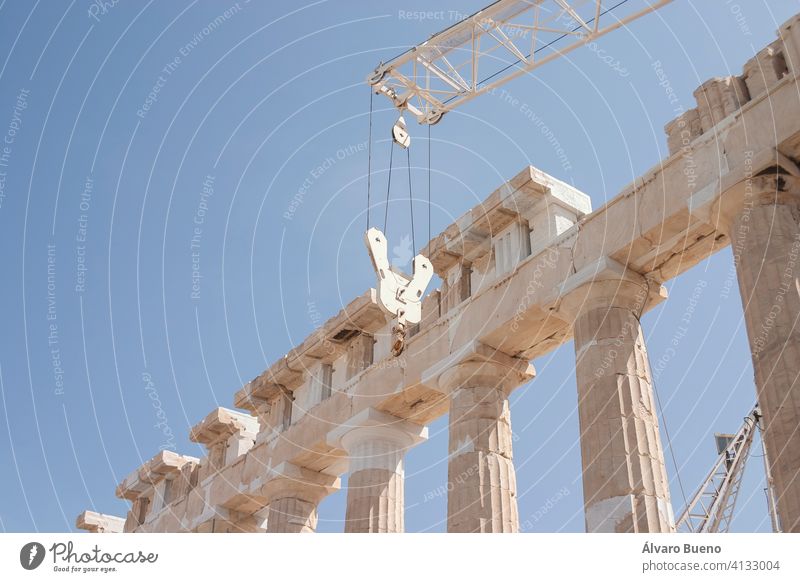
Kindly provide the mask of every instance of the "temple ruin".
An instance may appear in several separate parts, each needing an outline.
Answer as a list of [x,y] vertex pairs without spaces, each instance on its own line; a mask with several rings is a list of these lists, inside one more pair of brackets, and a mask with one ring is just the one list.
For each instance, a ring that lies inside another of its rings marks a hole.
[[668,296],[662,284],[732,244],[755,375],[755,394],[764,415],[766,443],[783,531],[800,532],[800,274],[800,14],[779,27],[779,38],[745,63],[742,75],[710,79],[695,91],[697,106],[666,125],[669,156],[595,211],[587,195],[531,166],[522,170],[430,241],[422,253],[430,259],[443,284],[424,298],[421,322],[411,328],[402,358],[391,355],[391,323],[366,292],[236,394],[232,403],[240,412],[219,407],[191,429],[190,438],[208,449],[202,460],[164,450],[133,472],[117,488],[116,495],[132,504],[126,519],[84,511],[77,527],[96,532],[314,532],[319,501],[340,487],[340,476],[349,473],[345,532],[402,532],[404,528],[404,454],[427,437],[426,424],[449,413],[448,532],[515,532],[519,530],[509,395],[536,375],[530,362],[572,339],[575,346],[586,530],[590,532],[673,532],[675,524],[654,399],[650,364],[639,318]]

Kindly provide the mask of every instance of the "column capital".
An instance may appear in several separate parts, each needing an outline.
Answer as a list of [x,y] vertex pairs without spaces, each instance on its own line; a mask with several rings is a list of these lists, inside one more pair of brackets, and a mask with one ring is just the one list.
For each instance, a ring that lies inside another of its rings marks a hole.
[[366,440],[380,440],[394,443],[401,449],[408,448],[426,440],[428,436],[427,428],[370,407],[362,411],[328,433],[327,438],[328,444],[334,447],[343,449],[350,454],[355,446],[360,442]]
[[446,358],[421,373],[421,382],[446,394],[465,386],[496,386],[508,394],[516,388],[535,377],[535,369],[529,361],[509,355],[478,341],[473,341],[463,346]]
[[563,319],[572,323],[583,313],[599,308],[626,308],[638,314],[642,313],[667,298],[667,291],[659,282],[649,279],[608,257],[602,257],[583,268],[564,281],[560,287],[555,309]]
[[723,180],[713,182],[690,197],[688,201],[690,215],[711,225],[730,237],[735,219],[748,209],[765,205],[800,203],[800,170],[796,164],[778,152],[774,150],[772,164],[777,163],[780,169],[788,173],[773,172],[766,174],[753,176],[752,173],[764,163],[754,161],[748,164],[750,175],[739,176],[736,182],[727,183]]
[[315,504],[319,503],[322,499],[340,488],[341,482],[339,477],[315,471],[286,462],[268,469],[264,482],[259,488],[259,495],[263,500],[265,506],[281,498],[290,497],[295,498]]

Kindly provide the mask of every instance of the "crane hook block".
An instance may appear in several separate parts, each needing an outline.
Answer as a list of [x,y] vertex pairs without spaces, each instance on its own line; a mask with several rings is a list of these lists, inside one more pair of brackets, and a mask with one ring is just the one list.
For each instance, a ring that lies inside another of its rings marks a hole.
[[364,240],[371,258],[377,277],[377,289],[372,291],[373,302],[378,305],[391,316],[397,318],[399,323],[404,326],[406,322],[413,324],[420,322],[421,314],[422,297],[433,275],[433,267],[430,261],[420,253],[413,258],[413,273],[411,277],[390,266],[388,258],[388,244],[385,236],[379,229],[372,227],[365,233]]
[[392,137],[395,143],[406,149],[410,146],[411,140],[409,133],[408,133],[405,121],[402,115],[401,115],[392,128]]

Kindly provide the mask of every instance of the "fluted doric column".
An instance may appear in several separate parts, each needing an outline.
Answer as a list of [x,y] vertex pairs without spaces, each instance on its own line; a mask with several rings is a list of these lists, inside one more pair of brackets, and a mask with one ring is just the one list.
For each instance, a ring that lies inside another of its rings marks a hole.
[[448,532],[514,533],[519,530],[515,471],[513,463],[512,438],[508,397],[511,391],[534,376],[533,366],[498,352],[486,355],[489,350],[482,346],[478,351],[485,357],[471,358],[449,367],[438,378],[439,388],[450,396],[448,484]]
[[559,312],[573,323],[586,526],[587,532],[674,532],[674,520],[654,398],[650,365],[639,319],[648,302],[667,294],[660,285],[646,282],[642,277],[605,258],[568,281],[562,294]]
[[748,178],[731,191],[725,193],[717,209],[718,227],[728,234],[731,241],[753,364],[758,403],[763,415],[766,450],[782,529],[788,532],[800,532],[800,179],[783,173]]
[[365,410],[329,435],[329,441],[346,450],[349,460],[349,471],[345,533],[395,533],[404,531],[404,457],[409,448],[427,438],[426,428],[370,408]]
[[287,463],[283,463],[270,471],[267,482],[262,487],[261,495],[268,506],[267,533],[314,533],[317,525],[317,507],[322,499],[339,488],[340,481],[338,477],[310,470]]

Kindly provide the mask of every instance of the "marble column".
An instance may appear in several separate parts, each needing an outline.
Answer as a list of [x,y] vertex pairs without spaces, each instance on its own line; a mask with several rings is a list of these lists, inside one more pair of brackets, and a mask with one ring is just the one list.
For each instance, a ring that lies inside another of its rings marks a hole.
[[314,533],[317,525],[317,508],[322,499],[339,488],[339,477],[313,471],[287,463],[283,463],[270,471],[267,481],[262,488],[261,494],[268,505],[267,533]]
[[395,533],[404,531],[404,457],[409,448],[427,438],[427,429],[373,409],[367,409],[334,431],[330,439],[338,440],[339,444],[347,453],[349,460],[349,471],[345,533]]
[[466,361],[452,366],[441,374],[438,381],[440,388],[450,395],[448,485],[448,532],[502,533],[519,531],[519,518],[517,504],[516,481],[512,451],[512,438],[508,397],[511,391],[533,376],[533,368],[524,363],[530,373],[520,375],[517,371],[491,361]]
[[604,260],[588,269],[589,274],[577,274],[573,282],[567,282],[566,288],[574,287],[562,295],[560,309],[573,322],[586,527],[587,532],[674,532],[674,517],[671,505],[649,362],[639,318],[653,295],[666,294],[661,287],[609,260]]
[[800,533],[800,179],[786,175],[770,175],[751,178],[743,182],[735,209],[722,208],[720,215],[731,241],[753,364],[758,403],[763,415],[765,444],[773,481],[778,513],[783,531]]

